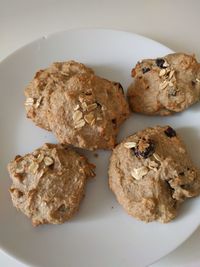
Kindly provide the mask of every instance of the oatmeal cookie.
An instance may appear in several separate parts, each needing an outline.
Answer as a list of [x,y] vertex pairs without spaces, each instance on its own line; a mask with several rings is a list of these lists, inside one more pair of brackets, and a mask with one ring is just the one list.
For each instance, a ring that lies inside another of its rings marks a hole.
[[[31,118],[37,125],[52,131],[60,143],[67,144],[71,144],[77,147],[85,148],[91,150],[100,148],[105,149],[110,149],[114,147],[116,141],[116,137],[120,126],[129,114],[129,108],[125,98],[122,86],[118,83],[109,81],[100,77],[96,76],[92,70],[79,63],[73,62],[65,62],[62,66],[69,66],[65,73],[62,67],[62,73],[55,63],[48,69],[46,69],[42,75],[46,75],[42,81],[37,76],[25,92],[27,97],[26,102],[27,112],[27,116]],[[76,71],[70,72],[71,68],[75,63],[77,66]],[[39,98],[41,104],[37,104]]]
[[18,156],[8,164],[9,173],[13,183],[10,190],[13,205],[31,219],[34,226],[41,224],[45,224],[49,223],[54,224],[60,224],[71,218],[77,211],[83,197],[87,178],[94,176],[94,165],[87,162],[86,158],[80,155],[73,150],[62,145],[45,144],[33,152],[25,155],[26,156]]
[[66,82],[73,76],[79,73],[79,74],[84,73],[93,74],[93,71],[89,68],[82,64],[74,61],[70,61],[66,62],[59,62],[53,63],[48,69],[41,70],[36,73],[34,78],[25,89],[25,95],[26,97],[25,106],[27,117],[31,119],[36,125],[47,130],[51,131],[47,118],[47,114],[49,107],[49,103],[50,97],[52,92],[58,88],[56,87],[62,86],[64,87]]
[[133,111],[150,115],[169,115],[177,112],[181,112],[200,100],[200,65],[197,61],[194,56],[187,55],[183,53],[173,53],[161,58],[153,59],[145,59],[138,63],[132,71],[133,82],[128,89],[128,98],[130,106]]
[[163,223],[169,222],[176,216],[178,207],[185,199],[199,195],[200,191],[200,171],[195,168],[188,155],[185,146],[175,131],[170,126],[162,127],[158,126],[153,128],[148,128],[128,137],[114,149],[110,160],[109,173],[109,186],[116,196],[119,202],[129,214],[138,219],[147,222],[157,220]]

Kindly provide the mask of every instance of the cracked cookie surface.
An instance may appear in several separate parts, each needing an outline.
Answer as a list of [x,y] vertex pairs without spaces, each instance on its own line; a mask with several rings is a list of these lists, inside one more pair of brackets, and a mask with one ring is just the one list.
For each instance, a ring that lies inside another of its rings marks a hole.
[[169,115],[176,112],[181,112],[200,100],[200,65],[197,61],[194,56],[187,55],[183,53],[173,53],[161,58],[153,59],[146,59],[139,62],[132,71],[132,77],[134,77],[134,82],[128,87],[128,98],[130,106],[133,111],[150,115]]
[[173,219],[177,214],[178,206],[187,198],[196,196],[200,194],[200,172],[195,168],[188,155],[185,146],[175,131],[170,126],[162,127],[158,126],[153,128],[148,128],[128,137],[114,149],[110,160],[109,173],[109,186],[116,196],[119,203],[123,206],[127,213],[140,220],[147,222],[156,220],[165,223]]
[[53,132],[60,143],[71,144],[75,146],[92,150],[100,148],[107,149],[113,148],[116,142],[116,137],[120,126],[129,115],[129,108],[124,95],[122,86],[118,83],[109,81],[95,75],[93,71],[82,64],[70,60],[69,62],[55,63],[47,69],[38,72],[33,80],[25,90],[26,100],[25,105],[28,117],[32,119],[37,125]]
[[45,144],[40,148],[36,149],[35,151],[24,156],[18,156],[8,164],[8,170],[13,183],[10,190],[13,205],[31,219],[34,226],[41,224],[45,224],[49,223],[54,224],[59,224],[63,223],[72,217],[77,211],[83,197],[87,178],[94,176],[94,165],[87,162],[85,157],[80,155],[72,149],[62,145]]

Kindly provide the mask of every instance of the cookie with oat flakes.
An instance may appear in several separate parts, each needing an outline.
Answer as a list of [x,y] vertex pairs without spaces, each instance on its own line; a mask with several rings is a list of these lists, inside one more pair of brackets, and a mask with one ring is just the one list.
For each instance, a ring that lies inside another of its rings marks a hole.
[[169,126],[162,127],[158,126],[153,128],[148,128],[128,137],[114,149],[110,160],[109,173],[109,186],[116,196],[119,202],[130,215],[142,221],[149,222],[156,220],[163,223],[170,222],[177,214],[179,204],[188,198],[196,196],[200,194],[200,171],[195,168],[186,150],[185,146],[175,131]]
[[130,106],[133,111],[150,115],[168,115],[185,110],[193,104],[200,100],[200,65],[197,61],[194,56],[187,55],[183,53],[173,53],[161,58],[153,59],[145,59],[138,63],[132,71],[133,82],[128,89],[128,98]]
[[[92,70],[79,63],[73,61],[73,63],[64,63],[78,66],[80,64],[72,74],[65,75],[57,68],[52,71],[52,67],[45,70],[46,76],[42,81],[41,85],[32,86],[31,93],[29,89],[26,90],[28,109],[28,116],[38,125],[52,131],[60,143],[67,144],[71,144],[75,146],[91,150],[98,149],[110,149],[114,147],[116,141],[116,137],[120,126],[129,114],[129,108],[125,98],[122,86],[118,83],[110,81],[100,77],[96,76]],[[38,97],[43,97],[39,105],[35,106],[39,98]],[[39,91],[37,97],[32,96]],[[35,99],[34,101],[30,99]]]
[[46,69],[40,70],[36,73],[33,79],[25,89],[25,95],[26,97],[25,106],[27,117],[31,119],[36,125],[47,130],[51,131],[47,117],[47,113],[49,109],[49,102],[52,92],[61,87],[65,88],[66,82],[73,76],[79,73],[85,73],[92,74],[93,72],[91,69],[80,63],[71,60],[67,62],[58,62],[54,63]]
[[24,156],[18,156],[8,164],[9,173],[13,183],[10,189],[11,198],[14,206],[31,219],[34,226],[41,224],[59,224],[63,223],[72,217],[77,211],[84,195],[85,187],[88,178],[94,176],[94,165],[89,163],[85,157],[80,155],[72,149],[62,145],[46,144],[35,150],[35,151]]

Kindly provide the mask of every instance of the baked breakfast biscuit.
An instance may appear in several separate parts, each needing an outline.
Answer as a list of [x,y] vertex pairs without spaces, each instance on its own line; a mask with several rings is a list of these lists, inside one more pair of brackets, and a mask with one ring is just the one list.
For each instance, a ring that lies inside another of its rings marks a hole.
[[[25,92],[27,98],[25,103],[28,117],[32,119],[37,125],[52,131],[60,143],[67,144],[71,144],[77,147],[85,148],[91,150],[100,148],[105,149],[110,149],[114,147],[116,141],[116,137],[120,126],[129,114],[129,108],[124,95],[122,86],[118,83],[106,80],[95,75],[93,71],[82,64],[72,61],[69,62],[52,64],[52,66],[41,73],[37,74]],[[76,71],[70,71],[75,66]]]
[[153,128],[149,128],[132,135],[127,138],[114,149],[110,160],[109,173],[109,186],[116,196],[118,201],[129,214],[138,219],[146,222],[150,222],[156,220],[165,223],[173,219],[177,214],[178,207],[185,199],[199,195],[200,191],[200,172],[194,167],[186,150],[185,146],[175,131],[170,126],[162,127],[158,126]]
[[169,115],[173,113],[183,111],[200,100],[200,65],[197,61],[194,56],[187,55],[183,53],[173,53],[162,58],[152,59],[145,59],[138,63],[132,71],[133,82],[128,89],[128,99],[132,111],[152,115]]
[[41,224],[59,224],[63,223],[72,217],[77,211],[83,197],[87,178],[94,176],[94,165],[87,162],[86,158],[73,150],[62,145],[45,144],[33,152],[25,155],[26,156],[18,156],[8,164],[9,173],[13,183],[10,190],[13,205],[31,219],[34,226]]
[[41,70],[36,73],[34,78],[29,84],[25,90],[26,101],[25,102],[25,106],[27,117],[31,119],[36,125],[47,130],[51,131],[47,117],[47,113],[49,109],[49,103],[50,97],[53,91],[60,87],[65,87],[65,83],[74,75],[84,73],[93,74],[93,71],[89,68],[82,64],[74,61],[69,61],[67,62],[59,62],[53,63],[48,69]]

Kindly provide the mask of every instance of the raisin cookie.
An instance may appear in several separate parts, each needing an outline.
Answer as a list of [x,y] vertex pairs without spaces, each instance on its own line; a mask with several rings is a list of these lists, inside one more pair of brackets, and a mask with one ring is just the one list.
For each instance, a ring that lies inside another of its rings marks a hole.
[[152,59],[147,59],[137,63],[136,67],[132,71],[132,76],[134,79],[128,90],[128,98],[130,106],[133,111],[150,115],[169,115],[173,113],[182,111],[200,100],[200,65],[197,61],[194,56],[187,55],[183,53],[173,53],[162,58]]
[[106,80],[95,75],[93,71],[82,64],[72,61],[68,62],[56,63],[45,70],[37,73],[34,79],[25,91],[25,94],[27,98],[25,104],[27,112],[27,116],[33,120],[37,125],[53,132],[60,143],[67,144],[71,144],[77,147],[85,148],[91,150],[101,148],[106,149],[110,149],[114,147],[119,127],[129,115],[129,108],[125,98],[122,86],[118,83]]
[[74,215],[78,209],[83,196],[87,178],[94,176],[94,165],[87,162],[86,158],[80,155],[73,150],[62,145],[45,144],[40,148],[31,153],[24,156],[18,156],[8,164],[9,173],[13,183],[10,190],[13,205],[31,219],[34,226],[41,224],[45,224],[49,223],[54,224],[59,224],[63,223]]
[[168,126],[164,127],[157,126],[153,128],[148,128],[133,135],[127,138],[114,149],[110,160],[109,173],[109,184],[117,199],[127,212],[127,213],[140,220],[147,222],[156,220],[163,223],[170,222],[176,215],[179,204],[187,198],[197,196],[200,192],[200,172],[193,165],[188,155],[185,147],[183,143],[172,128]]

